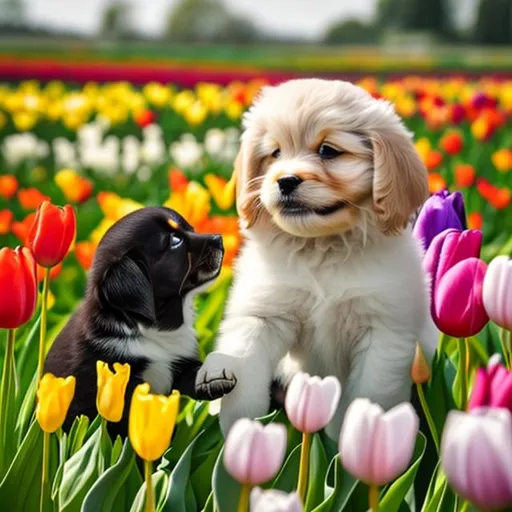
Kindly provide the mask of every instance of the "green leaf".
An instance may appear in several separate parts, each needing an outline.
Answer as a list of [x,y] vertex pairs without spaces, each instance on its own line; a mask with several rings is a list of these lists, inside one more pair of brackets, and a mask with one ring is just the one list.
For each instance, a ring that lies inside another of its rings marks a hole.
[[241,489],[241,485],[227,473],[224,467],[223,458],[224,450],[223,448],[217,459],[212,476],[212,484],[214,495],[215,508],[217,512],[232,512],[237,510]]
[[111,459],[110,465],[113,466],[118,460],[121,455],[123,447],[123,441],[119,435],[116,438],[112,448]]
[[407,471],[391,484],[381,499],[380,507],[387,512],[398,512],[401,504],[405,498],[409,490],[412,486],[422,458],[425,452],[426,442],[425,436],[420,432],[417,438],[412,460]]
[[204,506],[203,511],[204,512],[214,512],[214,493],[212,489]]
[[115,465],[106,470],[91,488],[85,497],[81,510],[81,512],[112,512],[115,510],[120,510],[117,505],[117,498],[134,465],[135,459],[135,455],[128,439],[125,439],[120,458]]
[[159,511],[173,512],[177,510],[195,512],[195,510],[190,510],[187,506],[187,485],[190,480],[191,464],[193,451],[199,438],[198,436],[188,447],[179,460],[169,477],[168,484],[167,494],[161,508],[159,508]]
[[212,494],[211,485],[211,476],[213,473],[214,466],[222,447],[222,442],[218,442],[210,452],[204,461],[196,467],[191,476],[191,482],[200,509],[204,506],[208,499]]
[[70,512],[79,511],[84,498],[94,484],[98,477],[98,470],[100,447],[101,429],[97,429],[82,447],[65,463],[62,478],[62,483],[59,493],[59,499],[61,506],[61,512]]
[[34,372],[32,380],[23,398],[18,414],[16,426],[16,430],[17,446],[19,446],[26,434],[30,424],[34,417],[36,390],[37,374]]
[[[155,494],[155,501],[157,510],[159,510],[160,503],[164,497],[164,493],[167,488],[168,477],[166,472],[162,470],[157,470],[151,477],[153,489]],[[143,482],[133,501],[130,512],[143,512],[145,503],[146,491],[146,484]]]
[[300,461],[301,445],[297,445],[291,452],[284,463],[280,471],[274,481],[272,487],[289,493],[296,489],[298,480],[299,468]]
[[311,445],[310,462],[309,467],[308,484],[305,503],[306,510],[311,510],[324,501],[324,481],[326,477],[328,468],[328,461],[319,434],[313,434],[313,439]]
[[75,419],[70,430],[68,438],[68,457],[70,457],[76,453],[77,451],[81,449],[85,440],[88,428],[89,428],[89,417],[81,415]]

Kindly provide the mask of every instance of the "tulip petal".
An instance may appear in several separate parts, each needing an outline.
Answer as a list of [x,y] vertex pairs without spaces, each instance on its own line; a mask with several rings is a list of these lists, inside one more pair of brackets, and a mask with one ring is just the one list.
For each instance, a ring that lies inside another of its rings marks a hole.
[[319,431],[327,426],[331,420],[337,408],[341,394],[341,386],[338,379],[332,376],[328,376],[323,379],[319,379],[311,384],[311,393],[309,397],[309,405],[307,414],[304,421],[306,427],[305,431],[310,433]]
[[485,368],[478,368],[476,374],[470,399],[468,403],[468,409],[470,410],[474,409],[478,407],[485,406],[489,404],[490,396],[490,388],[489,377]]
[[304,428],[301,412],[303,409],[303,393],[307,386],[307,383],[310,377],[307,373],[300,372],[295,374],[290,383],[286,392],[285,401],[285,410],[290,421],[295,428],[300,431]]
[[492,260],[488,266],[483,285],[483,300],[486,311],[490,318],[498,325],[507,329],[512,329],[512,261],[506,256],[498,256]]

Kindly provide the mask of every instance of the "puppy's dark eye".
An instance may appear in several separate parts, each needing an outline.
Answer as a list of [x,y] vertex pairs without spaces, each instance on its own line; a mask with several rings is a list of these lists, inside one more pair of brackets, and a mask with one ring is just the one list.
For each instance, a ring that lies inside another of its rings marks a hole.
[[274,158],[279,158],[281,154],[281,150],[279,148],[277,149],[270,155]]
[[175,234],[171,236],[171,248],[176,248],[180,246],[183,242],[183,240],[179,235]]
[[324,159],[332,159],[337,157],[344,153],[342,152],[344,151],[340,151],[326,144],[322,144],[319,149],[318,152],[321,158]]

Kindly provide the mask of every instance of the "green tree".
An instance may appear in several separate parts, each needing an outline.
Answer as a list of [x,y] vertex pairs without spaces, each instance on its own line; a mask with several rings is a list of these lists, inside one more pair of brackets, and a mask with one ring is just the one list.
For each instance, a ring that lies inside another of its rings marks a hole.
[[477,18],[472,41],[482,44],[499,45],[504,45],[512,43],[512,0],[481,0],[479,5]]
[[447,37],[453,36],[454,32],[451,12],[448,0],[402,0],[401,12],[402,22],[402,27],[411,30],[416,30],[427,31]]
[[120,0],[109,4],[104,10],[100,27],[100,35],[104,37],[113,38],[123,38],[130,37],[134,32],[132,24],[131,12],[132,6],[126,1]]
[[327,30],[324,40],[328,43],[364,44],[375,43],[378,37],[378,30],[372,25],[366,24],[356,19],[350,19],[341,21],[330,26]]

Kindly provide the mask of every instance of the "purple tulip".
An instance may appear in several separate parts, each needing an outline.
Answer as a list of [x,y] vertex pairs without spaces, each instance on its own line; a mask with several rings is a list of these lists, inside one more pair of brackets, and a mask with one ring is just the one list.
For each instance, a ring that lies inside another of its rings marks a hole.
[[452,228],[459,230],[465,230],[467,226],[465,209],[463,195],[459,192],[449,193],[448,189],[432,194],[422,207],[414,226],[413,233],[416,238],[421,241],[424,249],[427,250],[435,236],[447,229]]
[[441,464],[450,484],[458,494],[483,511],[507,509],[512,505],[512,415],[507,409],[498,409],[480,408],[468,413],[453,410],[448,414],[442,438],[441,457]]
[[269,481],[275,476],[282,465],[286,449],[286,443],[287,435],[285,426],[281,424],[270,424],[264,427],[259,421],[253,421],[247,418],[241,418],[234,423],[229,432],[224,449],[224,464],[228,473],[240,483],[253,486],[262,484]]
[[331,420],[335,412],[339,402],[341,394],[341,386],[338,379],[333,376],[329,376],[322,379],[317,376],[310,377],[307,373],[298,372],[293,378],[288,388],[285,399],[285,407],[288,417],[295,428],[303,433],[311,433],[316,432],[326,427]]
[[289,494],[282,491],[272,489],[264,491],[260,487],[256,487],[251,491],[250,502],[250,512],[303,512],[303,506],[297,493],[295,492]]
[[492,361],[487,368],[479,368],[477,371],[470,399],[468,405],[469,411],[480,407],[505,408],[512,412],[512,371],[508,371],[503,364]]
[[339,447],[342,464],[348,472],[368,485],[377,486],[389,483],[406,470],[412,458],[419,426],[419,419],[414,409],[410,403],[402,403],[386,412],[378,405],[363,398],[356,398],[348,407],[340,435]]

